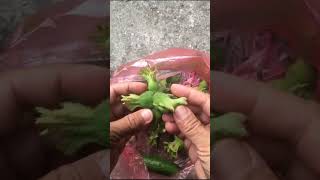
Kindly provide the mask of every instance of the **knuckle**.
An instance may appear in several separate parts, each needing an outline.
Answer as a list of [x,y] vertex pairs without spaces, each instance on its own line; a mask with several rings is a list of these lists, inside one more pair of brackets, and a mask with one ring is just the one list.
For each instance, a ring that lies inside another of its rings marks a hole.
[[184,120],[182,121],[183,123],[185,133],[192,136],[192,135],[196,135],[199,127],[200,126],[200,122],[198,120],[192,113],[188,112],[186,115]]
[[128,129],[129,127],[130,131],[134,131],[137,127],[139,127],[138,119],[139,119],[138,113],[131,113],[133,114],[129,114],[127,117]]

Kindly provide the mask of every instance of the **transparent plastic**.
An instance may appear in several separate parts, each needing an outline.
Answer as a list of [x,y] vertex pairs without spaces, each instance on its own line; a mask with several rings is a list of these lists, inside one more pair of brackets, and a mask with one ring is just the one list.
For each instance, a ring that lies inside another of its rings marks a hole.
[[108,19],[106,10],[107,6],[106,1],[102,0],[68,0],[66,1],[60,1],[49,7],[45,7],[33,15],[25,18],[25,20],[17,27],[15,32],[9,37],[4,49],[0,55],[0,70],[5,70],[13,68],[30,66],[55,63],[75,63],[97,61],[106,61],[106,53],[98,48],[94,38],[97,32],[97,25],[108,25]]
[[[147,66],[155,67],[160,74],[158,77],[160,79],[172,76],[181,72],[183,79],[188,79],[191,81],[183,81],[190,86],[199,82],[198,78],[208,81],[208,87],[210,87],[210,58],[209,54],[197,50],[174,48],[155,53],[140,59],[121,66],[114,72],[110,80],[111,84],[116,83],[138,81],[143,81],[139,74],[140,69]],[[143,162],[141,154],[154,155],[158,155],[168,160],[168,155],[166,154],[161,146],[159,148],[151,147],[147,144],[147,136],[146,131],[142,131],[130,140],[127,144],[123,152],[120,156],[117,164],[111,173],[111,179],[188,179],[188,178],[192,179],[196,178],[192,175],[193,165],[185,152],[179,154],[178,158],[173,161],[180,167],[179,172],[172,176],[165,176],[148,171]]]

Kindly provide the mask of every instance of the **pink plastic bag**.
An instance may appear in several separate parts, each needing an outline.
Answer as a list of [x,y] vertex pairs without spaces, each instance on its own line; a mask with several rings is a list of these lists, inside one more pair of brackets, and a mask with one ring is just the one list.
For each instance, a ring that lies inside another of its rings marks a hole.
[[107,25],[107,19],[106,13],[107,5],[105,0],[67,0],[66,1],[58,2],[54,5],[40,11],[31,17],[27,17],[23,23],[19,25],[16,31],[12,35],[3,54],[0,55],[0,70],[8,69],[12,68],[54,63],[71,63],[97,61],[106,61],[106,54],[101,50],[98,47],[92,36],[97,33],[97,26],[102,25]]
[[[210,59],[209,54],[200,51],[188,49],[170,49],[155,53],[124,65],[119,68],[114,72],[110,81],[111,84],[116,83],[136,81],[140,81],[144,80],[138,74],[141,68],[148,66],[155,67],[160,74],[159,79],[172,76],[178,73],[188,74],[185,78],[195,77],[195,74],[208,82],[208,87],[210,87]],[[111,174],[111,179],[154,179],[152,178],[160,179],[186,179],[194,167],[187,156],[183,156],[174,161],[181,167],[181,168],[177,174],[170,177],[150,172],[146,168],[141,157],[140,152],[148,154],[156,154],[164,157],[166,153],[160,148],[156,151],[148,146],[146,143],[146,132],[141,132],[127,144],[123,152],[120,156],[118,163]],[[193,79],[191,84],[198,81]]]
[[215,46],[219,47],[218,51],[224,50],[218,53],[224,53],[224,61],[223,65],[212,67],[215,69],[230,73],[244,78],[257,80],[260,81],[268,81],[280,78],[284,76],[288,67],[290,59],[292,58],[292,54],[285,43],[280,39],[278,39],[276,35],[269,31],[251,32],[224,32],[216,33],[214,42]]

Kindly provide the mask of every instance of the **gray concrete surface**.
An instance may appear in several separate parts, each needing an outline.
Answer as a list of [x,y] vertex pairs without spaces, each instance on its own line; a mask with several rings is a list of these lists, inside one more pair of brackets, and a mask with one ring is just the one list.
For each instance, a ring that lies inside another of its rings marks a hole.
[[115,68],[122,64],[149,54],[153,52],[173,47],[190,48],[208,51],[210,50],[210,1],[121,1],[115,0],[110,2],[110,27],[111,25],[110,36],[111,70],[115,70]]

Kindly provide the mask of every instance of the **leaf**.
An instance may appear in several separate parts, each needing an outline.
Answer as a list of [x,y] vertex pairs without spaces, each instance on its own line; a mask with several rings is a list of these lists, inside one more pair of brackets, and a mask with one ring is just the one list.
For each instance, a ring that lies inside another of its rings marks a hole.
[[198,88],[198,90],[203,92],[207,92],[208,88],[208,85],[206,81],[204,80],[202,80],[199,85]]
[[294,94],[295,95],[304,98],[309,99],[313,97],[315,87],[316,79],[316,72],[314,68],[310,65],[306,63],[301,59],[298,59],[296,62],[289,67],[287,72],[284,78],[272,81],[271,85],[277,89]]
[[97,31],[96,33],[92,35],[92,39],[97,43],[98,47],[105,51],[108,55],[109,47],[109,43],[110,39],[109,38],[110,30],[109,26],[105,25],[98,25],[97,27]]
[[243,115],[239,113],[229,113],[216,117],[211,117],[211,144],[212,144],[217,141],[224,138],[240,138],[248,136],[248,133],[243,123],[246,119],[247,118]]
[[40,117],[36,121],[37,125],[41,131],[41,135],[48,139],[55,144],[57,149],[68,155],[71,155],[76,153],[86,146],[90,144],[94,144],[99,145],[106,148],[109,147],[109,123],[108,118],[109,110],[108,105],[106,100],[97,106],[98,107],[93,108],[77,103],[63,103],[61,109],[51,110],[39,107],[35,109],[40,113]]
[[178,153],[182,148],[183,150],[184,144],[183,142],[179,137],[175,136],[174,135],[174,140],[171,142],[164,142],[165,146],[166,147],[164,147],[168,154],[173,158],[177,158]]

